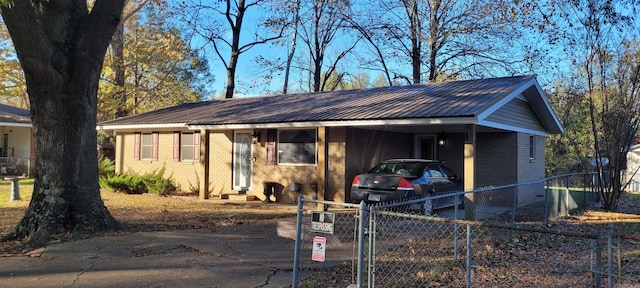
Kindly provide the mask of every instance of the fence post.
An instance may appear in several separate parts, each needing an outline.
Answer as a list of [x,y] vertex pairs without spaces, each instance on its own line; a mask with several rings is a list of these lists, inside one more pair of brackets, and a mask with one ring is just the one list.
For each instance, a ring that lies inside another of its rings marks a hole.
[[517,186],[513,188],[513,197],[511,221],[510,225],[514,225],[515,221],[515,216],[517,207],[518,193],[518,188]]
[[613,224],[609,224],[607,238],[608,236],[608,287],[610,288],[614,288],[614,284],[613,257],[613,245],[614,247],[613,238],[614,228]]
[[[367,276],[367,288],[375,287],[375,250],[375,246],[377,226],[377,216],[371,211],[369,211],[368,219],[368,226],[367,230],[365,234],[368,234],[368,240],[365,236],[368,246],[365,247],[365,252],[364,256],[368,256],[366,260],[367,260],[367,267],[366,272]],[[363,273],[365,271],[363,268]]]
[[546,185],[545,186],[545,196],[544,215],[544,223],[546,227],[549,217],[549,197],[550,183],[550,179],[546,179],[548,180],[545,180]]
[[458,213],[458,205],[455,205],[454,212],[455,221],[454,224],[454,263],[458,263],[458,256],[459,250],[458,252],[459,247],[458,243],[459,239],[459,232]]
[[302,232],[302,217],[304,210],[304,205],[303,201],[304,199],[302,195],[299,195],[298,200],[297,222],[296,225],[296,234],[295,245],[293,271],[293,279],[292,288],[297,288],[298,286],[299,277],[300,255],[302,236],[301,238]]
[[466,241],[467,249],[466,270],[466,283],[467,283],[466,287],[468,288],[472,287],[471,278],[471,273],[472,255],[472,251],[471,242],[472,244],[471,237],[471,225],[467,223],[467,237]]
[[598,231],[597,235],[596,244],[596,288],[601,288],[602,286],[602,276],[603,272],[602,257],[602,237],[603,239],[602,231]]
[[357,287],[362,288],[363,282],[363,274],[364,268],[365,262],[364,264],[365,248],[365,232],[366,214],[367,210],[366,209],[366,205],[364,201],[360,201],[360,214],[358,234],[358,252],[357,275]]

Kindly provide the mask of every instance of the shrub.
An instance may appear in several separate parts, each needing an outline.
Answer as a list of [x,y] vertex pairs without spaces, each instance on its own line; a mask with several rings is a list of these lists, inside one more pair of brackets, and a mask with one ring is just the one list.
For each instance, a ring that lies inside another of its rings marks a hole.
[[142,175],[127,173],[113,175],[109,177],[100,177],[100,186],[103,188],[112,189],[115,191],[130,194],[136,194],[149,193],[164,196],[170,195],[176,188],[171,179],[168,179],[164,177],[165,168],[164,167],[159,170]]
[[165,167],[164,167],[156,172],[148,173],[143,176],[142,180],[147,189],[149,193],[162,196],[168,196],[177,189],[170,179],[164,178]]
[[129,174],[118,174],[107,178],[105,177],[101,182],[108,188],[110,188],[117,192],[127,193],[128,194],[141,194],[147,191],[141,176]]
[[98,176],[101,177],[110,177],[114,175],[115,173],[115,166],[113,162],[109,159],[105,157],[101,157],[98,161]]
[[107,189],[105,188],[110,188],[108,184],[108,179],[114,176],[115,174],[115,167],[114,163],[110,159],[103,157],[101,157],[98,161],[98,176],[99,184],[100,188]]

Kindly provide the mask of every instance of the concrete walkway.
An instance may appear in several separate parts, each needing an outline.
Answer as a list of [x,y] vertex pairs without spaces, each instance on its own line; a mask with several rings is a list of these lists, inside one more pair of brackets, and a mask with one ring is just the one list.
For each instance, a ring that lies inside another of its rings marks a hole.
[[[290,287],[292,283],[295,236],[295,219],[271,220],[262,225],[246,224],[231,227],[215,232],[197,230],[166,232],[143,232],[126,235],[99,237],[74,242],[56,243],[30,253],[31,256],[5,257],[0,258],[0,286],[5,287]],[[338,264],[347,259],[334,259],[322,264],[326,267]],[[311,255],[303,255],[300,262],[309,264]],[[351,255],[351,251],[333,251],[337,255]],[[307,277],[309,272],[302,272],[301,277]]]

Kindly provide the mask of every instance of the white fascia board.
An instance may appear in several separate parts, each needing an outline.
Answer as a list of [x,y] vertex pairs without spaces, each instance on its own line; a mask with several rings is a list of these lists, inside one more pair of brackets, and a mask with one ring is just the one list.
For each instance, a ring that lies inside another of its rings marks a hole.
[[489,121],[480,121],[477,125],[488,127],[504,130],[516,132],[526,133],[541,136],[547,136],[547,132],[543,131],[536,130],[519,127],[516,126],[506,125],[502,123],[493,122]]
[[[564,133],[564,129],[552,108],[544,92],[537,81],[535,81],[534,85],[535,85],[537,90],[539,91],[540,95],[539,99],[547,113],[550,118],[552,123],[548,123],[548,125],[555,125],[559,134],[563,134]],[[544,120],[548,119],[546,117],[542,119]]]
[[156,129],[156,130],[179,129],[183,129],[189,126],[185,123],[170,123],[166,124],[142,124],[120,125],[97,125],[96,130],[151,130]]
[[189,130],[227,130],[250,129],[286,128],[321,127],[337,127],[378,126],[396,125],[400,126],[407,125],[451,125],[476,124],[476,119],[473,117],[453,117],[449,118],[435,118],[413,119],[372,120],[331,121],[319,121],[297,122],[271,123],[234,124],[209,125],[205,124],[201,125],[189,125]]
[[23,123],[5,122],[0,122],[0,126],[11,127],[20,127],[31,128],[33,127],[32,124]]

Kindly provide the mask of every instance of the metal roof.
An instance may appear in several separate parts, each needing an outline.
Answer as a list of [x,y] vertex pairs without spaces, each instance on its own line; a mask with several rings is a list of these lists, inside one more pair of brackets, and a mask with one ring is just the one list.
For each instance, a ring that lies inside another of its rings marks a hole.
[[0,104],[0,125],[5,126],[13,126],[30,127],[32,126],[31,119],[31,115],[29,110],[27,110],[11,106]]
[[184,104],[141,114],[106,121],[99,123],[99,129],[126,129],[134,126],[159,127],[199,126],[204,127],[252,124],[266,124],[303,122],[307,123],[330,122],[401,120],[460,117],[475,117],[506,98],[513,98],[532,86],[537,87],[536,97],[544,97],[538,86],[534,76],[510,77],[422,84],[405,86],[395,86],[365,89],[268,96],[259,97],[226,99]]

